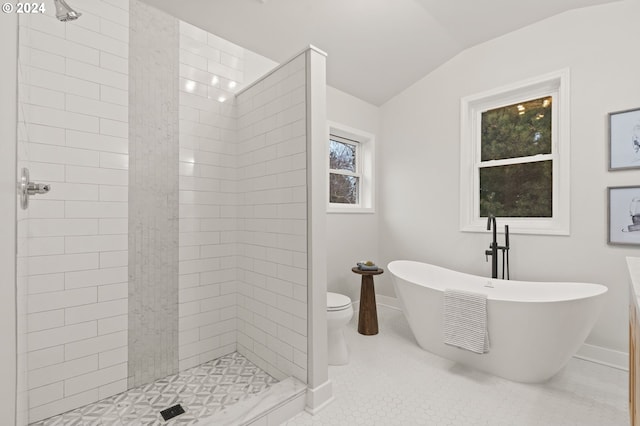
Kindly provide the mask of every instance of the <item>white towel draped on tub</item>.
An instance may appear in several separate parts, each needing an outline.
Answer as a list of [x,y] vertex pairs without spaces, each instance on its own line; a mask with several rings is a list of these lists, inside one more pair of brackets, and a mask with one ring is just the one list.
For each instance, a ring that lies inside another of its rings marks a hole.
[[485,294],[449,289],[444,290],[443,325],[444,343],[481,354],[489,352],[489,342],[487,324],[487,295]]

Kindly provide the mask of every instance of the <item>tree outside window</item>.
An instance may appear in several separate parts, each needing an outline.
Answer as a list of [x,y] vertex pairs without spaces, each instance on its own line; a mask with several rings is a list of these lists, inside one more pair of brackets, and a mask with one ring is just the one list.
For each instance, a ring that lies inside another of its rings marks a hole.
[[551,156],[552,152],[552,96],[547,96],[485,111],[481,116],[481,161],[479,166],[480,196],[480,217],[486,217],[491,214],[497,217],[552,217],[553,160]]
[[330,139],[329,154],[330,173],[329,176],[329,199],[330,203],[348,204],[359,204],[359,192],[360,180],[358,151],[358,143],[331,135]]

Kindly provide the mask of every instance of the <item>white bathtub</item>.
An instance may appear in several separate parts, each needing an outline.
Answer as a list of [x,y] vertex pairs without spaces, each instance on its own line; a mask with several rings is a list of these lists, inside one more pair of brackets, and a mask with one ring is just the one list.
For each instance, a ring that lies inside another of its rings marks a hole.
[[[425,350],[454,361],[518,382],[542,382],[556,374],[569,360],[583,343],[598,318],[607,288],[598,284],[558,282],[529,282],[494,279],[462,273],[424,263],[400,260],[392,262],[387,266],[393,277],[394,286],[411,329],[419,345]],[[444,344],[442,326],[444,289],[456,289],[488,294],[487,310],[490,351],[485,354],[478,354]],[[486,287],[489,282],[494,288]]]

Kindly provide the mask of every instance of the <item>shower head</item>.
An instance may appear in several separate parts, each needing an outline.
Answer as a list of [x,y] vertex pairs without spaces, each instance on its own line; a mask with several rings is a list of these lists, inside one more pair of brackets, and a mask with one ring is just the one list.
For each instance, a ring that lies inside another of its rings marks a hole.
[[54,0],[56,11],[56,15],[57,19],[63,22],[71,21],[76,19],[81,16],[81,13],[77,12],[70,7],[64,0]]

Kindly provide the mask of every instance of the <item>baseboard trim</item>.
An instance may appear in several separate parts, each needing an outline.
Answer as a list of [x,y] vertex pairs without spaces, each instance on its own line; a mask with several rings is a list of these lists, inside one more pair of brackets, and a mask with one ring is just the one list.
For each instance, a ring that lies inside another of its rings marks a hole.
[[319,412],[332,402],[334,399],[331,380],[327,380],[327,381],[313,389],[307,388],[306,402],[305,411],[306,411],[313,415]]
[[[380,306],[384,306],[396,310],[402,310],[400,303],[398,299],[393,297],[377,294],[376,295],[376,305]],[[357,311],[359,310],[359,305],[360,301],[358,300],[352,303],[354,310]]]
[[335,400],[335,396],[331,396],[330,398],[318,406],[314,408],[308,407],[310,406],[305,406],[304,410],[312,415],[314,415],[318,413],[328,406],[329,405]]
[[628,353],[614,350],[598,346],[584,343],[573,357],[607,366],[625,371],[629,370],[628,366],[629,360]]
[[381,295],[376,295],[376,298],[377,304],[391,308],[397,310],[402,310],[400,303],[400,302],[397,298]]

